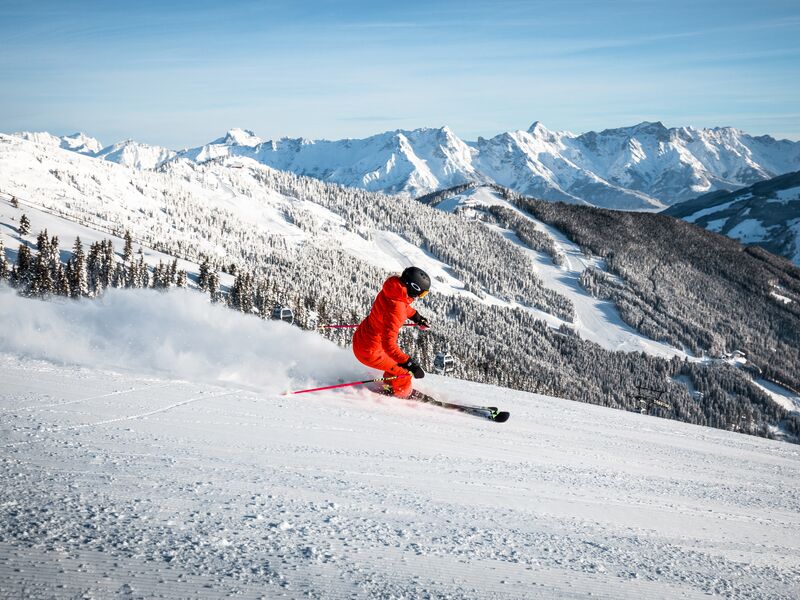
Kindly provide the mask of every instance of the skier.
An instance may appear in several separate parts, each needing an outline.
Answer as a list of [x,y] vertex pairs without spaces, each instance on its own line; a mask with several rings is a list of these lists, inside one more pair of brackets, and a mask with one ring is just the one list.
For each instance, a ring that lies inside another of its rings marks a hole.
[[405,269],[400,276],[391,276],[384,283],[374,302],[369,314],[360,324],[353,337],[353,350],[356,357],[362,364],[384,371],[384,377],[402,376],[391,380],[391,388],[385,390],[398,398],[408,398],[412,391],[411,373],[414,378],[423,378],[425,373],[420,365],[398,347],[397,340],[399,331],[408,318],[424,330],[429,328],[429,321],[417,312],[410,304],[416,299],[424,297],[430,290],[430,278],[422,269],[413,266]]

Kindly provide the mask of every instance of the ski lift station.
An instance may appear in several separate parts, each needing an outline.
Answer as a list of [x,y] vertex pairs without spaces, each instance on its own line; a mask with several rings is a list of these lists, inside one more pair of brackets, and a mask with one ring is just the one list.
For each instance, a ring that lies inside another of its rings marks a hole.
[[293,325],[294,319],[293,312],[291,308],[285,307],[279,304],[277,304],[273,309],[271,317],[274,320],[280,320],[288,323]]
[[451,374],[455,369],[455,359],[446,351],[440,351],[435,355],[434,362],[434,371],[436,374],[447,375]]

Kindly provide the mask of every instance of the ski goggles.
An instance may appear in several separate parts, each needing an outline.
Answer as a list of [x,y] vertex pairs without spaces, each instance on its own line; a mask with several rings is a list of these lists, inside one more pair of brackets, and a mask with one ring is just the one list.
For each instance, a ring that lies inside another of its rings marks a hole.
[[422,289],[419,285],[414,282],[410,282],[412,283],[409,283],[409,287],[413,289],[416,292],[415,297],[422,298],[426,296],[429,292],[429,290],[422,290]]

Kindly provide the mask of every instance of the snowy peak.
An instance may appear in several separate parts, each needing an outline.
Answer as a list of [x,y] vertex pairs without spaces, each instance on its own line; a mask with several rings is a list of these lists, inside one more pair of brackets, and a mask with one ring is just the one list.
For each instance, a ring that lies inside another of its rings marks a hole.
[[131,168],[149,170],[155,169],[165,162],[176,156],[175,152],[162,147],[138,143],[132,140],[127,140],[104,148],[95,154],[96,157],[123,165]]
[[98,140],[83,133],[79,132],[60,137],[51,134],[47,132],[18,132],[11,135],[42,145],[58,147],[91,156],[93,156],[102,149],[102,144]]
[[225,136],[210,143],[218,145],[240,146],[247,147],[255,147],[264,142],[250,130],[248,130],[237,128],[233,128],[226,132]]
[[630,127],[626,127],[602,130],[601,135],[610,136],[619,136],[629,138],[639,136],[650,136],[665,140],[669,139],[670,130],[666,128],[661,121],[652,122],[645,121]]
[[101,150],[102,144],[96,139],[80,132],[75,133],[62,137],[60,146],[62,147],[82,154],[93,155]]
[[153,169],[177,157],[199,163],[229,157],[248,157],[270,167],[342,185],[415,197],[469,182],[495,183],[527,195],[553,200],[627,210],[657,210],[715,190],[731,191],[784,173],[800,170],[800,143],[763,136],[753,137],[729,126],[702,130],[691,127],[667,128],[661,121],[644,121],[635,125],[579,134],[550,130],[537,120],[526,130],[509,131],[468,143],[460,138],[448,127],[388,131],[360,139],[316,140],[297,138],[264,141],[251,130],[235,128],[207,144],[175,153],[167,149],[138,144],[130,140],[101,149],[99,142],[80,133],[61,138],[45,133],[22,133],[14,135],[39,143],[53,145],[136,168]]
[[539,131],[542,130],[546,131],[546,129],[543,124],[539,121],[537,120],[532,123],[528,130],[528,133],[535,134]]

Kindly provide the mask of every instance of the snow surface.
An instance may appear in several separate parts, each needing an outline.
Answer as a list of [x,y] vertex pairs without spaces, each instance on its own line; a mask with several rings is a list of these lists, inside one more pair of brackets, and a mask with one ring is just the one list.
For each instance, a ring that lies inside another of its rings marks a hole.
[[792,202],[800,200],[800,187],[799,186],[778,190],[775,194],[775,200],[781,203],[785,203]]
[[748,244],[764,240],[768,236],[769,232],[759,220],[755,219],[745,219],[729,230],[726,235],[739,240],[744,244]]
[[0,289],[0,405],[3,455],[0,464],[0,595],[11,598],[169,597],[534,598],[698,598],[713,594],[734,598],[796,598],[800,590],[798,527],[800,523],[800,467],[798,446],[600,407],[433,376],[416,383],[442,398],[498,405],[512,412],[511,421],[502,425],[427,406],[355,390],[285,397],[278,393],[286,382],[299,386],[368,374],[348,353],[308,332],[235,313],[207,303],[201,294],[111,290],[103,300],[49,303],[22,298]]
[[705,228],[710,231],[716,232],[720,232],[724,227],[728,221],[728,217],[712,220],[706,223]]
[[793,412],[800,413],[800,395],[797,394],[779,385],[764,379],[754,379],[754,383],[760,388],[775,402],[788,411]]
[[785,304],[788,304],[792,302],[792,299],[783,295],[780,294],[772,290],[769,294],[778,300]]
[[738,197],[737,199],[724,203],[708,207],[700,210],[684,218],[684,220],[690,223],[695,223],[699,219],[705,216],[711,215],[729,208],[738,201]]

